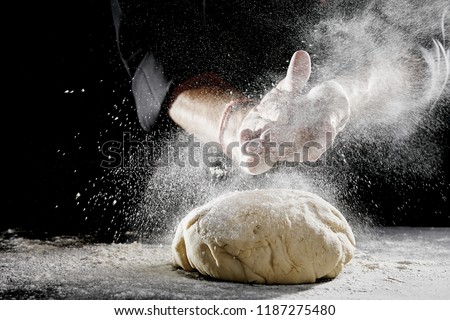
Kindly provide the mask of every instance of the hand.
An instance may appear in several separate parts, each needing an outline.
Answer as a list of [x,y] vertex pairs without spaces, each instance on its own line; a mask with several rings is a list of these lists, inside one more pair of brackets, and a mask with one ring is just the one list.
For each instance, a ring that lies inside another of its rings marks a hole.
[[334,140],[337,134],[343,129],[349,118],[350,114],[349,101],[341,85],[333,81],[326,82],[310,90],[306,95],[301,92],[308,80],[311,72],[311,64],[309,54],[304,51],[297,51],[293,55],[288,68],[287,75],[277,86],[264,96],[260,103],[247,114],[238,131],[238,137],[241,151],[238,156],[241,167],[245,172],[255,175],[268,171],[277,161],[316,161],[326,150]]

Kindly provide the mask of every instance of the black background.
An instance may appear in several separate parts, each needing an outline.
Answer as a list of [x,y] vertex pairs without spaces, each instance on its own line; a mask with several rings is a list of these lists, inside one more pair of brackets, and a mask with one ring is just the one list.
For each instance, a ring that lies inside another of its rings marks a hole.
[[[99,240],[110,241],[120,222],[120,206],[106,207],[100,202],[87,204],[88,199],[94,194],[115,192],[107,180],[101,180],[105,173],[99,166],[102,157],[98,149],[98,143],[110,135],[120,134],[124,129],[113,119],[117,116],[133,130],[138,130],[139,126],[133,108],[129,79],[122,65],[117,51],[109,1],[90,1],[84,0],[46,4],[41,2],[20,3],[17,7],[7,11],[15,18],[6,29],[7,39],[5,66],[8,71],[2,106],[2,182],[3,186],[2,197],[4,204],[0,218],[0,232],[10,228],[20,228],[33,231],[37,234],[94,234]],[[404,197],[410,199],[408,204],[394,195],[396,186],[391,186],[385,181],[378,181],[381,187],[366,193],[362,178],[357,196],[371,198],[380,204],[375,214],[379,214],[386,225],[442,226],[449,225],[448,202],[443,196],[448,196],[448,128],[441,130],[433,133],[445,146],[444,178],[440,182],[443,186],[439,192],[422,188],[420,183],[414,183],[414,188],[403,191]],[[441,121],[448,122],[448,112],[441,115]],[[362,168],[361,175],[376,176]],[[114,224],[110,222],[112,216],[119,216]]]
[[[112,132],[122,130],[112,119],[118,116],[125,120],[127,111],[133,113],[129,121],[132,127],[139,128],[133,110],[120,110],[120,116],[114,106],[121,104],[124,98],[130,98],[130,87],[129,78],[122,66],[117,51],[114,28],[109,1],[84,1],[70,2],[23,2],[8,11],[15,16],[14,23],[9,26],[6,67],[9,72],[5,94],[2,135],[3,155],[3,201],[6,205],[1,213],[0,229],[17,228],[32,230],[37,234],[94,233],[110,238],[109,221],[115,212],[96,214],[94,205],[86,206],[87,201],[102,188],[107,188],[107,182],[99,181],[105,172],[98,166],[102,158],[97,148],[101,132]],[[86,215],[93,219],[85,222]],[[92,187],[97,179],[96,188]]]

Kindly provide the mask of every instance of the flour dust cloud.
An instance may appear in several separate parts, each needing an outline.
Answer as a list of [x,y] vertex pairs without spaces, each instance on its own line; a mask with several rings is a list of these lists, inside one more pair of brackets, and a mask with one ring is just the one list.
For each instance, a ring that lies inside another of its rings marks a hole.
[[[443,197],[448,190],[442,177],[443,163],[443,148],[436,137],[449,123],[445,119],[449,107],[450,41],[450,10],[447,0],[418,1],[414,0],[386,1],[382,0],[351,6],[344,1],[332,1],[327,12],[319,12],[321,19],[304,38],[294,39],[299,45],[307,43],[312,60],[312,75],[306,91],[325,81],[335,81],[342,85],[350,101],[352,115],[348,124],[331,149],[315,163],[288,164],[280,163],[267,173],[255,177],[243,174],[227,159],[220,156],[214,165],[202,163],[201,148],[196,149],[194,157],[200,165],[190,165],[187,152],[183,151],[176,156],[185,159],[183,166],[170,161],[144,170],[136,166],[134,185],[138,185],[139,193],[126,214],[130,230],[139,238],[163,242],[170,239],[179,220],[193,208],[229,191],[274,188],[300,189],[318,194],[342,211],[354,229],[357,237],[379,220],[373,213],[383,202],[378,189],[391,186],[398,197],[409,197],[405,190],[415,189],[418,183],[429,183],[425,190]],[[188,139],[186,133],[179,132],[158,142],[159,149],[169,150],[165,156],[170,158],[177,143]],[[392,210],[407,215],[403,207],[413,200],[407,198]],[[300,21],[291,27],[300,29]]]

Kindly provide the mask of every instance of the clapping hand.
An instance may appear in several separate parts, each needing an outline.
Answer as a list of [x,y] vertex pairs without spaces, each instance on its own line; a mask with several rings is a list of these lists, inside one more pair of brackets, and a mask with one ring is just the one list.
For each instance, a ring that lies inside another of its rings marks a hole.
[[243,170],[248,173],[255,175],[268,171],[277,161],[316,161],[326,150],[348,121],[350,114],[350,110],[348,98],[341,85],[333,81],[325,82],[313,88],[306,94],[301,92],[310,77],[311,65],[309,54],[304,51],[297,51],[293,55],[289,65],[286,77],[264,96],[260,103],[249,112],[244,119],[237,133],[240,149],[237,157]]

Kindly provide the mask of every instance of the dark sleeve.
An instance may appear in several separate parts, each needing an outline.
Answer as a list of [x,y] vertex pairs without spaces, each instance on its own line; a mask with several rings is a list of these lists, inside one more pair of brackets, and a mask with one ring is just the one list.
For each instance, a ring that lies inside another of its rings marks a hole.
[[145,1],[129,0],[111,0],[111,7],[116,36],[116,42],[120,57],[130,77],[132,77],[138,66],[148,51],[152,49],[157,41],[158,26],[164,18],[156,14],[157,8],[149,4],[145,4]]
[[141,125],[145,131],[149,131],[156,123],[161,111],[161,108],[168,94],[171,83],[164,77],[163,68],[160,62],[156,60],[155,56],[151,53],[147,53],[137,68],[137,69],[132,80],[132,90],[135,100],[138,118]]
[[201,71],[197,69],[202,67],[201,56],[195,49],[204,47],[198,41],[201,31],[199,27],[201,20],[198,15],[202,12],[198,6],[190,5],[189,1],[182,5],[173,0],[159,1],[125,0],[111,0],[111,6],[116,35],[117,45],[121,59],[125,68],[132,79],[132,90],[134,97],[139,121],[144,131],[150,131],[157,121],[164,102],[167,98],[172,83],[178,83]]
[[159,40],[159,30],[164,18],[164,8],[158,8],[157,5],[152,5],[152,1],[118,0],[111,0],[111,7],[116,36],[117,48],[124,67],[132,79],[132,92],[134,97],[138,119],[142,127],[145,131],[149,131],[156,123],[160,113],[162,105],[168,92],[170,86],[170,82],[164,74],[164,68],[161,62],[155,56],[153,52]]

